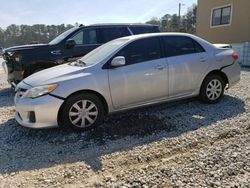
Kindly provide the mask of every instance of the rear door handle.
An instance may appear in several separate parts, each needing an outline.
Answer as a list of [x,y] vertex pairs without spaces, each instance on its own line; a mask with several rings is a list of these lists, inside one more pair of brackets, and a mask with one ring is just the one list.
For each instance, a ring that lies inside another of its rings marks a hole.
[[164,66],[162,65],[157,65],[155,68],[159,70],[163,70],[164,68]]

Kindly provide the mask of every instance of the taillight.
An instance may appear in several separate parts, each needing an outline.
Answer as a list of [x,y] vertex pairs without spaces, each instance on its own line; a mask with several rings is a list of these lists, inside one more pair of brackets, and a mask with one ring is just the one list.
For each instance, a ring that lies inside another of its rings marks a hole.
[[236,53],[233,53],[232,56],[234,60],[237,60],[239,57],[240,56]]

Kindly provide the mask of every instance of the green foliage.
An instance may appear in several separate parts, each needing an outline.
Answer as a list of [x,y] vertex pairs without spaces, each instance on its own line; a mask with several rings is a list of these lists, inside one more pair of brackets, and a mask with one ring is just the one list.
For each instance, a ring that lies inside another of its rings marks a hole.
[[35,43],[47,43],[49,42],[57,36],[67,30],[73,27],[73,25],[63,25],[65,24],[59,25],[50,25],[38,24],[30,26],[26,25],[17,25],[13,24],[9,26],[4,30],[0,28],[0,47],[4,47],[6,48],[12,46],[28,44]]
[[159,19],[160,18],[155,17],[145,23],[147,23],[152,24],[160,26],[162,32],[184,32],[188,33],[195,34],[196,30],[196,21],[197,5],[194,5],[190,8],[189,8],[186,14],[180,17],[175,14],[172,15],[168,14],[164,15],[163,17]]

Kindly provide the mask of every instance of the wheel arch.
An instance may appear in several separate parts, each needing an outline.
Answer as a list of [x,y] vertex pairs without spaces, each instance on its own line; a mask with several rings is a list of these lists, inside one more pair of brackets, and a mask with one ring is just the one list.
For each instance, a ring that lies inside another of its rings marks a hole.
[[104,96],[98,92],[93,90],[87,89],[85,90],[80,90],[72,93],[68,96],[65,99],[59,110],[57,119],[59,122],[59,116],[62,110],[64,105],[68,98],[69,98],[74,95],[84,94],[88,93],[89,94],[93,94],[97,96],[101,101],[104,107],[105,116],[106,115],[107,115],[109,111],[108,104]]
[[223,79],[225,86],[228,84],[229,84],[229,80],[226,74],[220,70],[215,70],[211,71],[207,74],[206,75],[202,81],[200,88],[202,87],[202,85],[208,76],[213,75],[217,75],[221,76],[222,80]]

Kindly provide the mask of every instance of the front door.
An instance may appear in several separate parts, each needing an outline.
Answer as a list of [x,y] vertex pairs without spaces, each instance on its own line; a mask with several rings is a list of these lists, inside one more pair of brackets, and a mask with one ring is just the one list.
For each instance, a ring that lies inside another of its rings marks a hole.
[[162,98],[166,98],[168,94],[168,76],[167,65],[166,61],[162,56],[160,48],[160,43],[158,38],[152,38],[148,39],[141,39],[136,41],[129,44],[119,52],[116,56],[124,56],[126,60],[126,65],[108,70],[111,95],[114,107],[117,109],[124,108],[157,100]]
[[74,36],[69,39],[73,39],[76,43],[76,44],[73,48],[69,49],[66,49],[65,53],[67,54],[68,60],[68,61],[72,61],[81,57],[85,55],[96,48],[100,46],[99,41],[98,29],[94,28],[90,29],[84,29],[75,34]]

